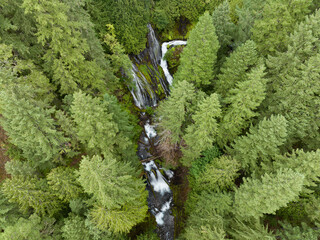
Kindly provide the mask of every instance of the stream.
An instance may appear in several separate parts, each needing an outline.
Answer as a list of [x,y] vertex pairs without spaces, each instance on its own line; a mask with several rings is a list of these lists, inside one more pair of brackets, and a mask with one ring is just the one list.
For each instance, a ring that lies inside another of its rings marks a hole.
[[[173,203],[173,195],[169,186],[171,179],[175,176],[172,170],[160,168],[154,161],[147,161],[153,158],[152,151],[159,141],[156,131],[156,126],[151,124],[151,120],[147,117],[145,113],[141,113],[140,119],[143,123],[144,130],[140,137],[138,147],[138,155],[143,165],[147,178],[147,183],[146,188],[149,192],[148,199],[148,205],[150,213],[154,216],[158,227],[157,232],[161,240],[174,240],[174,217],[171,210]],[[132,71],[135,87],[130,90],[136,106],[141,109],[148,107],[155,107],[160,99],[159,92],[159,88],[161,88],[167,97],[169,94],[169,88],[172,83],[173,79],[168,69],[167,61],[163,59],[165,54],[170,46],[182,45],[186,45],[187,41],[178,40],[162,43],[161,49],[154,31],[149,23],[148,43],[146,49],[136,56],[131,56],[133,66]],[[163,72],[163,75],[159,69],[159,65]],[[141,65],[145,66],[142,69]],[[145,75],[147,71],[148,76]],[[159,171],[162,170],[163,174]]]

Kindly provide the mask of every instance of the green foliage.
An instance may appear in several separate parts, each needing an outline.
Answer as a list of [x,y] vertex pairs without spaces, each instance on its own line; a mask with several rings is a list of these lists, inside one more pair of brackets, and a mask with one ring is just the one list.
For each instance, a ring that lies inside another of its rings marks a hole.
[[27,14],[32,14],[37,22],[37,34],[38,41],[42,46],[47,45],[49,46],[43,58],[46,63],[45,68],[50,74],[56,86],[59,86],[61,94],[69,94],[77,91],[79,87],[82,89],[91,89],[91,91],[99,90],[101,92],[105,92],[107,88],[106,83],[111,81],[115,78],[110,71],[108,64],[103,67],[98,65],[98,59],[92,59],[90,42],[82,34],[82,30],[87,30],[88,26],[84,23],[89,21],[87,14],[77,15],[82,17],[82,19],[73,18],[72,11],[79,11],[78,7],[83,5],[82,1],[77,4],[70,4],[56,0],[43,1],[29,0],[24,0],[22,6]]
[[231,21],[230,14],[230,9],[229,4],[227,0],[224,1],[224,2],[217,7],[214,11],[212,15],[212,19],[218,39],[221,47],[220,52],[223,51],[223,55],[224,53],[225,55],[228,50],[229,46],[233,45],[232,44],[232,40],[234,39],[235,24]]
[[61,229],[62,231],[62,235],[65,240],[77,240],[81,239],[85,240],[89,240],[91,239],[87,229],[86,230],[84,219],[76,215],[69,215],[69,217],[64,220],[64,225]]
[[252,118],[259,115],[259,114],[254,111],[259,107],[261,103],[264,99],[266,94],[266,81],[264,78],[265,72],[264,74],[265,67],[263,65],[253,68],[247,75],[248,80],[241,82],[237,83],[236,88],[232,89],[228,92],[228,97],[224,100],[227,105],[227,108],[221,121],[219,131],[218,138],[218,142],[221,148],[228,143],[232,142],[236,137],[242,133],[242,131],[248,127]]
[[146,205],[146,196],[147,194],[143,181],[134,177],[134,170],[129,164],[119,163],[112,159],[105,160],[98,156],[94,156],[92,159],[85,157],[82,159],[79,170],[79,181],[86,192],[93,195],[93,198],[98,202],[90,212],[93,222],[95,222],[100,229],[109,229],[114,232],[129,232],[132,227],[143,220],[145,218],[148,207]]
[[190,168],[189,172],[192,177],[197,178],[200,176],[205,169],[207,164],[211,162],[214,158],[218,158],[221,154],[220,150],[219,149],[215,144],[214,146],[202,152],[202,156],[194,161],[193,160],[192,165]]
[[133,161],[137,158],[134,152],[134,147],[132,140],[136,133],[133,129],[132,122],[128,113],[121,109],[115,97],[107,95],[106,94],[103,102],[100,98],[94,98],[81,92],[79,92],[74,94],[74,100],[71,109],[72,115],[76,124],[77,134],[81,143],[82,142],[91,155],[98,154],[102,154],[106,157],[114,157]]
[[297,226],[293,226],[287,223],[282,223],[282,229],[279,231],[278,232],[281,238],[281,239],[288,240],[298,240],[302,239],[309,240],[316,240],[319,238],[320,234],[320,230],[318,229],[314,229],[308,226],[306,223],[302,222],[301,225],[301,227]]
[[29,177],[33,177],[36,173],[37,175],[37,171],[34,167],[33,164],[28,161],[12,160],[10,161],[9,161],[5,164],[5,168],[6,172],[12,176],[18,176]]
[[216,91],[223,97],[227,96],[228,92],[235,87],[237,83],[247,80],[247,72],[257,63],[258,59],[258,55],[254,41],[249,40],[242,45],[237,48],[226,60],[223,64],[220,70],[222,72],[218,75],[218,79],[216,83]]
[[214,68],[216,63],[217,57],[217,52],[219,48],[219,43],[211,17],[207,11],[199,20],[198,24],[191,30],[187,45],[181,55],[181,63],[176,74],[174,76],[176,82],[185,80],[189,82],[194,83],[196,87],[203,87],[207,85],[211,84],[211,81],[214,77]]
[[[8,226],[12,225],[17,221],[20,216],[21,218],[21,213],[19,213],[17,205],[9,202],[8,201],[5,197],[1,191],[0,193],[0,232],[3,232],[4,229]],[[1,233],[0,234],[1,237]]]
[[59,167],[51,170],[51,171],[47,176],[47,180],[52,192],[61,200],[68,202],[73,199],[77,198],[83,190],[80,187],[76,177],[75,170],[70,168]]
[[189,125],[186,130],[186,133],[183,137],[187,146],[181,150],[183,154],[182,163],[187,166],[191,166],[191,162],[196,158],[200,157],[201,152],[211,147],[214,142],[215,142],[218,128],[217,120],[221,115],[220,103],[219,102],[218,95],[214,93],[208,97],[199,102],[196,110],[192,117],[194,124]]
[[274,57],[269,57],[267,64],[270,69],[270,80],[272,83],[269,88],[269,92],[266,104],[268,114],[282,114],[288,121],[288,131],[289,135],[288,148],[290,149],[293,144],[297,143],[301,144],[301,141],[305,145],[304,148],[314,150],[318,148],[318,143],[320,138],[318,129],[320,125],[318,109],[318,95],[320,90],[319,79],[320,74],[318,66],[320,62],[320,34],[318,30],[320,26],[320,11],[318,10],[315,14],[306,18],[306,20],[297,26],[294,33],[288,39],[289,43],[288,47],[288,51],[283,53],[277,52]]
[[297,172],[299,172],[305,176],[304,183],[305,187],[315,187],[319,183],[320,171],[319,160],[320,162],[320,148],[316,151],[312,152],[305,152],[302,150],[296,149],[292,153],[281,156],[275,157],[275,161],[272,168],[277,169],[281,167],[284,168],[290,168]]
[[174,26],[175,22],[175,21],[180,15],[178,5],[178,1],[166,0],[160,0],[155,3],[155,8],[153,12],[152,13],[152,20],[155,25],[160,31],[163,30],[168,29]]
[[240,175],[237,173],[241,165],[234,159],[229,156],[223,155],[222,157],[213,159],[206,167],[205,171],[202,174],[196,181],[195,188],[199,191],[203,190],[212,191],[218,191],[227,190],[234,186],[234,180]]
[[194,85],[185,81],[176,83],[173,87],[171,91],[171,95],[165,100],[160,103],[156,113],[159,119],[159,126],[160,130],[159,135],[163,137],[169,136],[173,144],[174,143],[178,143],[183,133],[186,126],[186,122],[189,122],[188,117],[192,109],[193,104],[195,104],[196,100],[196,95]]
[[139,235],[137,236],[137,240],[159,240],[159,238],[155,232],[151,230],[147,232]]
[[149,23],[150,15],[150,2],[146,0],[139,1],[129,0],[118,1],[108,0],[99,0],[95,1],[89,0],[87,6],[89,10],[92,20],[96,26],[97,31],[101,36],[105,35],[106,30],[105,26],[108,24],[113,24],[117,38],[121,44],[125,48],[127,53],[132,53],[137,54],[145,48],[146,40],[145,36],[146,36],[148,31],[147,24]]
[[265,5],[263,9],[262,19],[256,21],[252,30],[253,34],[253,39],[257,44],[259,51],[265,56],[269,54],[273,55],[277,51],[284,52],[287,48],[288,38],[289,34],[293,32],[295,24],[303,20],[305,16],[309,13],[309,7],[312,1],[310,0],[267,0]]
[[51,114],[54,112],[54,108],[47,108],[44,103],[33,99],[33,93],[31,87],[24,86],[18,89],[9,87],[6,90],[2,90],[0,95],[1,109],[1,113],[3,116],[1,123],[2,126],[9,136],[9,141],[21,149],[25,158],[33,163],[37,167],[52,163],[53,160],[57,160],[60,151],[63,147],[64,143],[69,140],[63,136],[62,132],[57,131],[54,120],[51,118]]
[[287,123],[286,119],[282,116],[278,115],[279,116],[271,116],[270,119],[264,119],[256,126],[250,128],[249,132],[246,136],[242,136],[236,139],[233,145],[232,144],[233,149],[228,150],[231,155],[241,163],[242,167],[248,171],[252,171],[257,170],[260,164],[265,168],[270,164],[270,158],[274,157],[280,153],[279,147],[285,143],[287,135]]
[[231,209],[232,200],[230,195],[222,193],[203,193],[202,195],[198,195],[197,200],[193,202],[196,203],[191,214],[188,219],[186,227],[186,231],[183,235],[183,239],[199,239],[203,240],[210,239],[224,239],[226,234],[224,230],[224,220],[222,216],[228,213]]
[[241,217],[251,217],[258,218],[266,214],[274,214],[279,208],[284,207],[291,201],[297,198],[302,189],[304,178],[305,176],[290,169],[280,169],[274,174],[264,174],[261,178],[261,180],[248,178],[244,179],[244,183],[235,191],[235,201],[234,206],[237,214]]
[[26,212],[31,209],[37,214],[44,216],[47,215],[51,216],[60,211],[61,207],[61,203],[51,191],[45,181],[32,178],[25,178],[18,176],[11,179],[7,179],[3,182],[2,189],[3,194],[8,198],[9,202],[16,203],[18,204],[21,211]]
[[235,219],[230,231],[230,234],[237,240],[250,240],[255,239],[268,240],[272,240],[276,239],[275,236],[268,231],[267,227],[264,226],[257,220],[242,221],[237,219]]
[[45,239],[49,239],[47,238],[42,238],[41,234],[40,233],[41,228],[42,228],[40,224],[41,220],[37,215],[32,215],[29,219],[21,218],[13,225],[6,228],[3,233],[0,233],[0,238],[4,240],[18,240],[25,239],[32,240]]

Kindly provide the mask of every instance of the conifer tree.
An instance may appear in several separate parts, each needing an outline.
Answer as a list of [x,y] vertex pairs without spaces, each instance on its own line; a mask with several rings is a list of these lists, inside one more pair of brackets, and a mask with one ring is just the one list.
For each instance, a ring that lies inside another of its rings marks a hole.
[[6,227],[12,225],[22,216],[18,209],[17,205],[13,203],[10,203],[2,192],[0,190],[0,232],[3,232]]
[[[106,95],[104,101],[99,98],[94,98],[81,92],[74,93],[74,100],[71,108],[72,116],[76,124],[77,134],[81,143],[83,143],[90,154],[102,154],[106,157],[112,157],[120,158],[127,161],[131,160],[133,163],[136,158],[134,151],[134,147],[132,143],[132,139],[127,138],[132,137],[136,134],[132,131],[132,127],[129,124],[129,115],[122,110],[118,109],[120,108],[114,97]],[[127,135],[128,131],[131,133]]]
[[12,160],[7,162],[6,161],[5,168],[6,172],[12,176],[35,177],[34,176],[39,173],[38,172],[37,169],[34,168],[33,164],[29,161]]
[[228,97],[224,100],[227,105],[227,108],[221,121],[219,130],[218,139],[218,144],[222,147],[228,143],[233,141],[242,131],[248,127],[252,118],[259,115],[254,111],[257,109],[264,99],[266,94],[266,81],[264,78],[265,73],[264,72],[265,68],[263,65],[253,68],[251,72],[247,74],[247,81],[240,82],[236,85],[236,88],[232,89],[228,92]]
[[64,224],[62,228],[61,228],[63,239],[68,240],[76,240],[80,239],[85,240],[90,240],[90,236],[91,237],[87,229],[86,228],[84,219],[79,216],[71,214],[68,216],[69,217],[64,219]]
[[272,233],[268,231],[268,228],[263,225],[260,221],[256,219],[242,220],[235,218],[232,224],[231,225],[231,229],[229,232],[234,238],[235,239],[247,240],[258,239],[269,240],[273,240],[276,238],[275,237]]
[[207,149],[212,146],[213,142],[215,142],[218,129],[218,125],[217,120],[221,115],[220,103],[219,102],[218,95],[214,93],[209,96],[202,101],[199,101],[198,108],[192,117],[194,124],[189,125],[186,130],[186,134],[182,137],[185,141],[186,147],[182,149],[183,155],[182,163],[187,166],[191,166],[191,161],[199,157],[202,151]]
[[239,171],[240,165],[237,161],[229,156],[224,155],[223,157],[213,159],[206,167],[202,175],[196,180],[195,187],[198,191],[204,190],[211,191],[225,191],[234,186],[234,181],[239,175],[237,172]]
[[320,230],[318,229],[312,228],[305,223],[303,221],[301,224],[301,228],[300,226],[292,226],[291,224],[287,223],[283,223],[281,224],[282,228],[282,231],[278,231],[279,236],[280,234],[281,239],[288,240],[298,240],[303,239],[314,240],[318,240],[320,234]]
[[68,202],[73,199],[75,199],[79,196],[82,191],[80,187],[75,174],[75,170],[71,168],[58,167],[51,170],[51,172],[47,175],[47,179],[49,186],[54,194],[61,200]]
[[305,176],[290,169],[280,169],[274,174],[264,174],[261,178],[261,180],[248,178],[244,179],[244,183],[235,191],[235,197],[234,208],[236,209],[236,213],[242,218],[249,217],[259,218],[265,214],[274,214],[276,210],[286,206],[291,201],[297,198],[303,186],[304,177]]
[[173,143],[179,142],[181,137],[184,132],[187,122],[189,125],[190,121],[189,116],[192,111],[194,105],[196,101],[196,95],[194,86],[186,81],[182,81],[174,85],[171,91],[171,95],[165,100],[160,103],[156,113],[159,120],[159,126],[160,130],[159,135],[163,137],[168,135]]
[[[40,232],[43,226],[40,225],[41,221],[40,217],[35,214],[29,217],[29,219],[21,218],[13,225],[9,226],[5,229],[3,233],[0,233],[0,238],[4,240],[16,240],[27,239],[29,240],[44,239]],[[49,238],[44,238],[47,239]]]
[[246,80],[246,74],[251,67],[255,66],[258,60],[258,55],[254,41],[249,40],[239,47],[233,52],[230,55],[223,64],[221,68],[221,72],[218,76],[218,79],[216,83],[216,91],[223,97],[225,97],[229,91],[235,87],[237,83]]
[[34,178],[25,178],[18,176],[11,179],[5,180],[2,186],[2,191],[7,198],[8,198],[10,202],[17,203],[22,212],[26,212],[31,208],[35,213],[43,216],[47,215],[51,216],[60,210],[61,206],[60,202],[52,192],[48,191],[48,186],[44,180],[38,180]]
[[181,55],[180,61],[181,63],[179,67],[177,72],[174,77],[176,82],[185,80],[192,83],[197,87],[203,87],[212,83],[211,81],[214,77],[214,70],[217,58],[217,52],[219,48],[219,43],[212,20],[212,19],[207,11],[204,15],[199,18],[199,22],[197,24],[191,32],[188,41],[188,45],[184,49]]
[[212,15],[212,19],[219,42],[221,47],[220,48],[219,52],[224,54],[228,51],[228,47],[232,45],[232,41],[234,38],[234,34],[235,26],[230,17],[230,9],[228,1],[225,1],[219,5],[214,11]]
[[249,171],[258,170],[259,165],[263,164],[265,169],[270,163],[270,159],[280,153],[279,147],[285,143],[287,135],[287,123],[286,119],[282,116],[278,115],[279,116],[271,116],[270,119],[264,119],[260,121],[258,125],[250,128],[249,133],[245,136],[238,137],[232,145],[233,149],[228,150],[231,155],[241,163],[242,167]]
[[68,141],[68,139],[64,137],[62,133],[56,130],[55,123],[50,115],[53,113],[54,109],[49,109],[43,102],[33,99],[33,92],[31,88],[27,86],[22,86],[19,88],[15,88],[8,86],[7,89],[1,91],[0,97],[1,107],[1,114],[3,115],[2,126],[9,136],[9,141],[21,149],[25,158],[33,163],[37,167],[49,164],[59,156],[59,152],[64,148],[64,143]]
[[81,162],[79,170],[79,181],[86,192],[93,195],[93,197],[96,201],[94,207],[90,212],[93,222],[95,222],[100,229],[109,229],[114,232],[127,232],[135,225],[140,222],[145,218],[147,209],[146,202],[146,196],[147,194],[143,181],[134,177],[135,173],[133,168],[127,164],[117,162],[112,159],[105,159],[105,160],[98,156],[94,156],[91,160],[89,157],[84,157]]
[[270,84],[269,93],[265,104],[268,114],[282,114],[288,121],[288,130],[289,136],[287,144],[289,148],[295,143],[299,142],[304,144],[304,148],[313,150],[318,148],[318,142],[320,138],[318,130],[320,126],[318,108],[318,95],[320,91],[319,78],[320,74],[318,66],[320,62],[320,35],[318,30],[320,26],[320,11],[318,10],[315,14],[305,18],[307,19],[297,26],[295,32],[290,36],[289,40],[288,51],[284,53],[277,52],[275,57],[269,57],[267,64],[269,68],[271,85]]
[[[79,88],[97,90],[105,92],[107,88],[106,82],[111,81],[113,77],[112,73],[107,71],[97,64],[96,59],[90,59],[86,57],[90,52],[89,42],[82,36],[81,29],[83,22],[78,21],[68,16],[72,10],[66,2],[61,2],[57,0],[42,1],[28,0],[24,0],[22,6],[25,10],[27,14],[33,14],[37,23],[37,35],[39,43],[43,46],[48,45],[49,47],[43,58],[46,63],[45,67],[47,72],[49,72],[56,86],[59,86],[61,94],[71,94]],[[79,4],[83,4],[81,0]]]
[[265,5],[263,9],[263,15],[262,19],[256,21],[252,30],[253,34],[253,39],[257,44],[260,53],[261,53],[265,56],[269,54],[273,55],[277,51],[284,52],[287,46],[289,33],[292,33],[296,23],[298,23],[303,20],[305,16],[310,12],[309,8],[311,4],[311,0],[294,0],[289,1],[285,0],[267,0]]
[[318,184],[320,177],[320,164],[319,166],[320,158],[320,148],[316,151],[310,152],[305,152],[301,149],[295,149],[292,153],[288,153],[284,155],[278,155],[274,158],[275,160],[273,164],[273,169],[284,168],[290,168],[297,172],[301,173],[305,176],[304,181],[304,186],[310,187],[314,187]]

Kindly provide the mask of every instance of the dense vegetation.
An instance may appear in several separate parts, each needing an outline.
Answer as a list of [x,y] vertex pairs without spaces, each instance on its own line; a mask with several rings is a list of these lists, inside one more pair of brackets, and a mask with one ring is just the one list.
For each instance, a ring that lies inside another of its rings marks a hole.
[[149,216],[142,167],[136,154],[137,144],[141,128],[138,123],[139,110],[134,105],[127,86],[131,80],[131,64],[128,54],[137,54],[146,47],[147,24],[151,23],[161,39],[188,38],[188,46],[168,51],[167,58],[172,60],[172,68],[175,72],[170,96],[158,104],[153,121],[157,123],[160,142],[157,148],[161,164],[182,172],[187,200],[176,204],[183,210],[176,238],[189,240],[246,239],[304,239],[317,240],[320,235],[320,6],[319,0],[134,0],[0,0],[0,108],[1,132],[8,137],[0,146],[11,159],[4,165],[7,175],[1,176],[0,207],[0,239],[13,240],[63,239],[69,240],[159,239],[153,231],[155,225]]

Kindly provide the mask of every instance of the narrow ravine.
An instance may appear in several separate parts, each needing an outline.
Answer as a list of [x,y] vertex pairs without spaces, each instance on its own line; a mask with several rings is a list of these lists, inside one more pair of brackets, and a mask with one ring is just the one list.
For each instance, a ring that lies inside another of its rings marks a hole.
[[[138,155],[143,165],[146,175],[147,186],[146,187],[149,193],[148,198],[148,205],[150,213],[155,216],[158,227],[158,234],[161,240],[174,240],[174,217],[171,210],[173,203],[173,195],[169,185],[170,181],[174,176],[173,171],[159,168],[156,163],[152,160],[154,157],[152,153],[159,140],[154,126],[148,118],[145,113],[142,113],[140,118],[144,128],[139,140]],[[141,53],[137,56],[133,57],[133,80],[136,88],[130,89],[132,95],[136,106],[141,109],[148,107],[155,107],[161,97],[157,95],[158,92],[154,86],[161,87],[167,96],[169,93],[169,87],[172,83],[173,78],[169,72],[167,63],[164,59],[164,56],[170,46],[185,45],[186,41],[177,40],[163,43],[161,49],[151,25],[148,25],[149,30],[148,39],[148,47]],[[146,73],[141,72],[138,66],[146,62],[147,62],[148,69],[148,73],[152,75],[159,75],[155,78],[143,75]],[[162,68],[165,78],[160,77],[159,65]],[[159,79],[159,82],[154,83],[147,80],[150,79]],[[159,171],[162,170],[163,174]],[[151,66],[148,65],[150,62]]]

